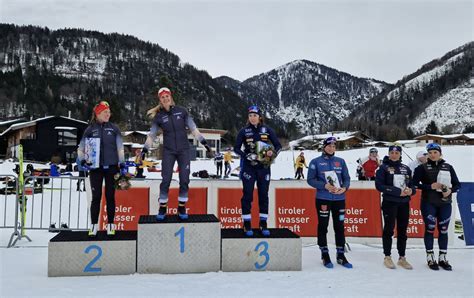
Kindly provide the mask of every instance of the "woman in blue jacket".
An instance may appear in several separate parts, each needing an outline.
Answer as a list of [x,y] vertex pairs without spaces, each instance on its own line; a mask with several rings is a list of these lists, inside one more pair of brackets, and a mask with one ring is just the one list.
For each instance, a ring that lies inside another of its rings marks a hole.
[[345,193],[348,189],[350,184],[350,178],[346,164],[344,159],[335,156],[336,146],[337,141],[335,137],[329,137],[323,141],[322,155],[312,160],[309,166],[307,181],[309,185],[317,189],[316,196],[316,205],[318,217],[318,242],[322,255],[322,260],[325,267],[332,269],[333,265],[330,259],[327,244],[327,229],[329,222],[329,212],[332,212],[333,223],[335,232],[337,256],[337,263],[342,265],[347,268],[352,268],[352,264],[348,262],[344,254],[345,239],[344,230],[345,204]]
[[410,206],[409,207],[410,196],[414,195],[416,191],[411,180],[411,171],[409,167],[401,163],[401,159],[402,147],[393,145],[389,147],[389,156],[385,156],[382,164],[376,172],[375,184],[378,191],[382,192],[383,199],[382,206],[382,211],[384,219],[383,237],[384,265],[391,270],[396,268],[391,257],[392,237],[394,233],[395,221],[397,224],[397,248],[399,256],[398,265],[406,269],[412,269],[405,256]]
[[248,109],[248,122],[246,126],[239,131],[233,151],[241,156],[241,170],[240,175],[243,185],[243,195],[241,201],[243,225],[246,236],[252,236],[253,232],[251,228],[251,208],[255,183],[257,183],[258,191],[260,219],[259,224],[261,233],[265,236],[269,236],[270,232],[267,227],[268,209],[268,193],[270,181],[270,166],[265,166],[257,160],[256,144],[260,141],[267,143],[272,143],[277,154],[281,149],[281,145],[274,131],[263,123],[263,118],[261,110],[256,106],[250,106]]

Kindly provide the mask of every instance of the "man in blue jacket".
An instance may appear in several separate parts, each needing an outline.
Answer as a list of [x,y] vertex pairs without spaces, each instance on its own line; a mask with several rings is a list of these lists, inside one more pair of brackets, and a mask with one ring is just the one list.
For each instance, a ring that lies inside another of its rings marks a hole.
[[405,256],[410,207],[409,205],[410,197],[414,195],[416,191],[411,179],[411,171],[409,167],[401,163],[401,159],[402,147],[394,145],[389,147],[389,156],[385,156],[382,164],[376,172],[376,176],[375,183],[377,190],[381,192],[383,197],[382,210],[384,220],[383,237],[384,265],[390,269],[395,269],[396,267],[391,258],[392,237],[394,233],[395,221],[397,224],[397,248],[399,256],[398,265],[409,270],[413,269],[410,263],[407,261]]
[[348,189],[350,184],[350,178],[346,164],[343,158],[335,157],[336,145],[337,141],[335,137],[329,137],[323,141],[322,155],[312,160],[309,167],[307,180],[308,184],[317,189],[316,196],[316,205],[318,217],[318,242],[322,255],[322,260],[325,267],[332,268],[333,266],[329,256],[327,244],[327,229],[329,222],[329,213],[332,213],[333,222],[335,233],[337,256],[337,263],[342,265],[347,268],[352,268],[352,264],[348,262],[344,254],[345,239],[344,232],[345,202],[345,193]]

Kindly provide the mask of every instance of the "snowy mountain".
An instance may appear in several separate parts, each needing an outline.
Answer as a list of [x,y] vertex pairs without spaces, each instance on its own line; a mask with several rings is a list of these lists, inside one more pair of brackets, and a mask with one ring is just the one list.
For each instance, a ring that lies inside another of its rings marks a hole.
[[449,52],[442,57],[423,65],[420,69],[397,82],[392,88],[383,92],[355,110],[348,118],[337,125],[337,129],[360,129],[375,137],[395,140],[410,137],[413,133],[418,134],[424,133],[431,121],[434,121],[438,129],[445,134],[462,132],[474,123],[474,94],[473,49],[474,41]]
[[474,125],[474,77],[471,77],[470,81],[462,84],[458,87],[451,89],[441,96],[439,97],[432,103],[410,123],[408,127],[417,134],[422,134],[431,121],[434,121],[437,127],[443,131],[451,133],[460,133],[464,131],[466,127]]
[[226,77],[215,78],[219,83],[235,92],[250,103],[256,103],[262,106],[268,118],[272,118],[275,122],[295,125],[300,133],[310,133],[329,129],[334,123],[347,117],[353,109],[364,103],[387,88],[389,84],[371,79],[358,78],[346,73],[306,60],[297,60],[267,72],[250,78],[242,82]]
[[30,26],[19,26],[0,24],[0,119],[8,119],[16,117],[41,117],[46,114],[67,115],[68,111],[72,111],[72,117],[87,120],[94,104],[103,99],[109,100],[113,114],[113,121],[121,124],[129,129],[146,129],[150,125],[145,116],[146,111],[157,104],[152,91],[158,86],[167,86],[172,89],[177,104],[187,107],[199,126],[219,128],[235,131],[245,122],[246,103],[234,93],[218,84],[204,71],[199,70],[188,64],[183,64],[178,56],[157,45],[142,41],[134,37],[120,34],[104,34],[99,32],[76,29],[53,30]]

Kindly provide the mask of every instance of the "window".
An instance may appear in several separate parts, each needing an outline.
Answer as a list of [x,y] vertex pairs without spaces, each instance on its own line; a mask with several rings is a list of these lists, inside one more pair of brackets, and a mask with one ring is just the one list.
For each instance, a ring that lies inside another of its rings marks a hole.
[[59,130],[57,131],[58,141],[58,145],[61,146],[76,146],[77,144],[77,130]]

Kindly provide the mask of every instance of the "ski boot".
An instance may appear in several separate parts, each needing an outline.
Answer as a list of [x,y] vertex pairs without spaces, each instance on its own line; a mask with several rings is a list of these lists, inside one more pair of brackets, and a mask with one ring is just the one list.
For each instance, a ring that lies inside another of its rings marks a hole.
[[245,235],[249,237],[253,236],[253,231],[251,227],[251,220],[244,220],[243,227],[243,228]]
[[434,258],[434,254],[433,250],[428,250],[427,253],[427,263],[430,269],[435,271],[439,270],[439,266],[437,262],[436,262]]
[[108,223],[106,228],[107,232],[107,235],[110,236],[114,236],[115,234],[115,224],[111,223]]
[[260,218],[260,223],[259,223],[261,234],[264,236],[270,236],[270,232],[268,228],[267,227],[267,220],[263,218]]
[[166,218],[167,208],[167,203],[160,203],[160,206],[158,214],[157,213],[156,217],[158,221],[162,221]]
[[321,259],[325,267],[330,269],[333,268],[333,263],[332,263],[330,258],[329,253],[328,247],[322,247],[320,248],[321,252]]
[[345,256],[344,251],[344,247],[338,247],[337,250],[337,263],[349,269],[353,268],[353,265],[350,263],[348,261]]
[[98,229],[98,224],[91,224],[90,228],[88,232],[88,236],[91,237],[96,237]]
[[446,258],[446,252],[442,251],[440,251],[439,258],[439,266],[445,270],[450,271],[452,271],[452,267],[449,263]]
[[189,216],[188,215],[186,212],[185,202],[179,202],[178,209],[178,214],[181,220],[187,220]]

